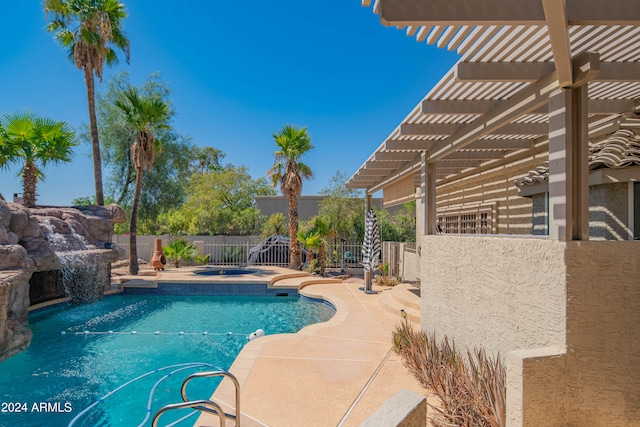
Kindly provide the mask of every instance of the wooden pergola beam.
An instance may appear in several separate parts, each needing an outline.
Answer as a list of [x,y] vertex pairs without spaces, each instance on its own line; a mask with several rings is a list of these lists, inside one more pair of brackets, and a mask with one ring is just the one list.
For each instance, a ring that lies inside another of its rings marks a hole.
[[542,0],[542,4],[549,35],[559,86],[563,88],[574,86],[572,56],[568,30],[568,22],[567,11],[565,1],[551,0]]
[[[546,104],[551,91],[557,88],[557,75],[554,71],[539,81],[526,87],[494,110],[473,121],[446,139],[435,144],[429,154],[429,160],[433,161],[446,157],[450,154],[465,147],[471,143],[485,136],[510,126],[509,123],[530,111]],[[544,132],[536,134],[544,134],[548,133],[548,127]]]
[[379,169],[361,169],[355,174],[359,177],[384,177],[390,173],[389,170]]
[[556,68],[554,62],[532,62],[528,63],[524,62],[459,62],[454,69],[455,78],[459,81],[466,82],[533,82],[550,73]]
[[388,140],[384,142],[385,150],[408,151],[427,151],[434,145],[436,141],[424,140]]
[[[535,62],[529,63],[507,62],[461,62],[456,65],[454,72],[457,80],[465,82],[535,82],[555,69],[553,62]],[[640,62],[600,62],[598,76],[586,79],[601,82],[640,82]],[[460,113],[464,113],[466,109],[472,109],[475,103],[477,109],[483,108],[481,100],[474,100],[469,107],[464,107],[464,101],[459,101],[461,108]],[[580,78],[581,73],[579,69],[571,72],[578,75],[572,76],[570,86],[581,85],[573,79]],[[587,61],[595,57],[587,55],[581,55],[575,59]],[[593,71],[595,67],[588,65],[589,69]],[[428,105],[426,111],[429,111]]]
[[[386,26],[431,26],[516,25],[548,25],[542,2],[529,0],[377,0],[377,5],[381,23]],[[638,25],[640,21],[640,9],[636,0],[566,0],[566,22],[570,25]]]
[[395,182],[409,175],[419,172],[421,163],[419,155],[416,160],[409,162],[403,167],[385,177],[381,179],[376,183],[370,187],[368,187],[368,191],[374,193],[377,191],[381,190],[386,186],[393,182]]
[[[489,100],[423,100],[421,106],[421,110],[423,114],[431,114],[435,115],[442,114],[484,114],[490,112],[505,101],[491,99]],[[627,99],[589,99],[588,104],[589,113],[596,114],[613,114],[627,112],[632,112],[636,110],[636,104],[633,100]],[[640,65],[633,63],[618,63],[616,67],[618,74],[629,74],[636,78],[640,78]],[[603,74],[607,75],[607,68],[604,62],[600,68],[600,73],[595,80],[602,80]],[[543,106],[530,112],[540,114],[548,114],[548,106]],[[608,79],[615,77],[610,70]]]
[[444,158],[438,160],[493,160],[500,159],[504,158],[504,151],[479,151],[465,150],[461,150],[450,154]]
[[466,168],[477,167],[482,163],[478,160],[457,160],[449,159],[445,158],[437,162],[436,163],[437,168]]
[[[402,123],[400,127],[400,133],[403,135],[422,135],[426,136],[431,135],[450,135],[461,131],[470,125],[451,123],[423,124]],[[510,123],[502,126],[493,128],[490,132],[484,134],[505,135],[539,135],[546,134],[548,130],[548,126],[544,123]],[[472,124],[476,122],[482,119],[476,119]],[[442,141],[438,141],[435,145]]]
[[469,144],[466,148],[469,149],[475,149],[479,150],[483,149],[496,150],[511,150],[530,149],[534,147],[534,141],[531,139],[481,139]]
[[373,156],[373,160],[378,161],[408,161],[413,159],[416,157],[416,153],[412,152],[384,152],[376,151]]
[[442,114],[483,114],[488,112],[499,106],[502,100],[492,100],[482,99],[480,100],[423,100],[421,104],[421,112],[424,114],[431,114],[435,115]]
[[369,169],[394,170],[402,166],[407,162],[403,161],[382,161],[368,160],[364,165],[364,169]]

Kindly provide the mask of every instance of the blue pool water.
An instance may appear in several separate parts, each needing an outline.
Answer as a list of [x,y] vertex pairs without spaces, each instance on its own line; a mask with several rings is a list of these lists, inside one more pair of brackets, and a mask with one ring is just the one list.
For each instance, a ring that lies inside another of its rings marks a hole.
[[[30,315],[30,323],[34,336],[31,346],[24,352],[0,363],[0,426],[65,426],[72,422],[74,426],[151,426],[151,416],[162,406],[180,401],[180,387],[183,379],[191,373],[214,370],[211,366],[229,369],[237,354],[247,342],[247,335],[261,328],[266,334],[293,333],[307,325],[328,320],[334,313],[334,309],[323,303],[298,297],[182,296],[119,295],[106,298],[90,305],[57,307]],[[188,394],[190,399],[209,399],[220,379],[198,379],[189,383]],[[151,371],[151,373],[112,394],[84,414],[86,408],[124,384]],[[163,416],[161,425],[189,414],[185,411],[174,411]],[[182,425],[193,425],[194,416]]]

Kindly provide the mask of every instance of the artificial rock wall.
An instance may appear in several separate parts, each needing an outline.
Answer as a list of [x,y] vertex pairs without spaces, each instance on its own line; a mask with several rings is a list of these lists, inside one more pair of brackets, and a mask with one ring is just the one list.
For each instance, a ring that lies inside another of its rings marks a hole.
[[[121,258],[124,252],[111,244],[114,223],[126,222],[126,215],[118,205],[102,206],[90,206],[74,208],[50,208],[30,209],[18,204],[8,203],[0,196],[0,361],[25,349],[31,342],[31,332],[27,327],[27,315],[30,302],[30,281],[34,272],[60,271],[62,267],[72,269],[85,268],[87,264],[104,266],[97,267],[98,279],[93,282],[92,299],[101,296],[105,286],[108,286],[109,275],[104,272],[109,263]],[[52,234],[63,240],[72,234],[82,237],[84,244],[82,249],[74,251],[84,256],[75,261],[68,262],[62,261],[51,241]]]

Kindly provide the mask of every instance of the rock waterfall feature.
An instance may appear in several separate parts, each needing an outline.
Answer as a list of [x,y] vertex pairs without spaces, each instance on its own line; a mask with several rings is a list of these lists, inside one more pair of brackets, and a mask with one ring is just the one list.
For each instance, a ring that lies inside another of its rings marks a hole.
[[27,348],[31,340],[31,332],[27,326],[28,309],[31,304],[67,296],[72,303],[90,302],[101,298],[105,289],[110,285],[110,263],[123,258],[124,251],[112,243],[113,224],[126,222],[126,215],[118,205],[65,208],[54,207],[30,209],[18,204],[8,203],[0,195],[0,361]]

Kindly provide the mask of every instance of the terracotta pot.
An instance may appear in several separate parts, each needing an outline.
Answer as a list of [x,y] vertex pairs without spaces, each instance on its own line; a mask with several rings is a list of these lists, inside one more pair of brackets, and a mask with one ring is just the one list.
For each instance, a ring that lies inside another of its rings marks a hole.
[[166,266],[167,261],[162,249],[162,243],[161,239],[155,239],[154,246],[154,250],[153,255],[151,260],[152,268],[156,271],[160,270],[164,270],[165,264]]

